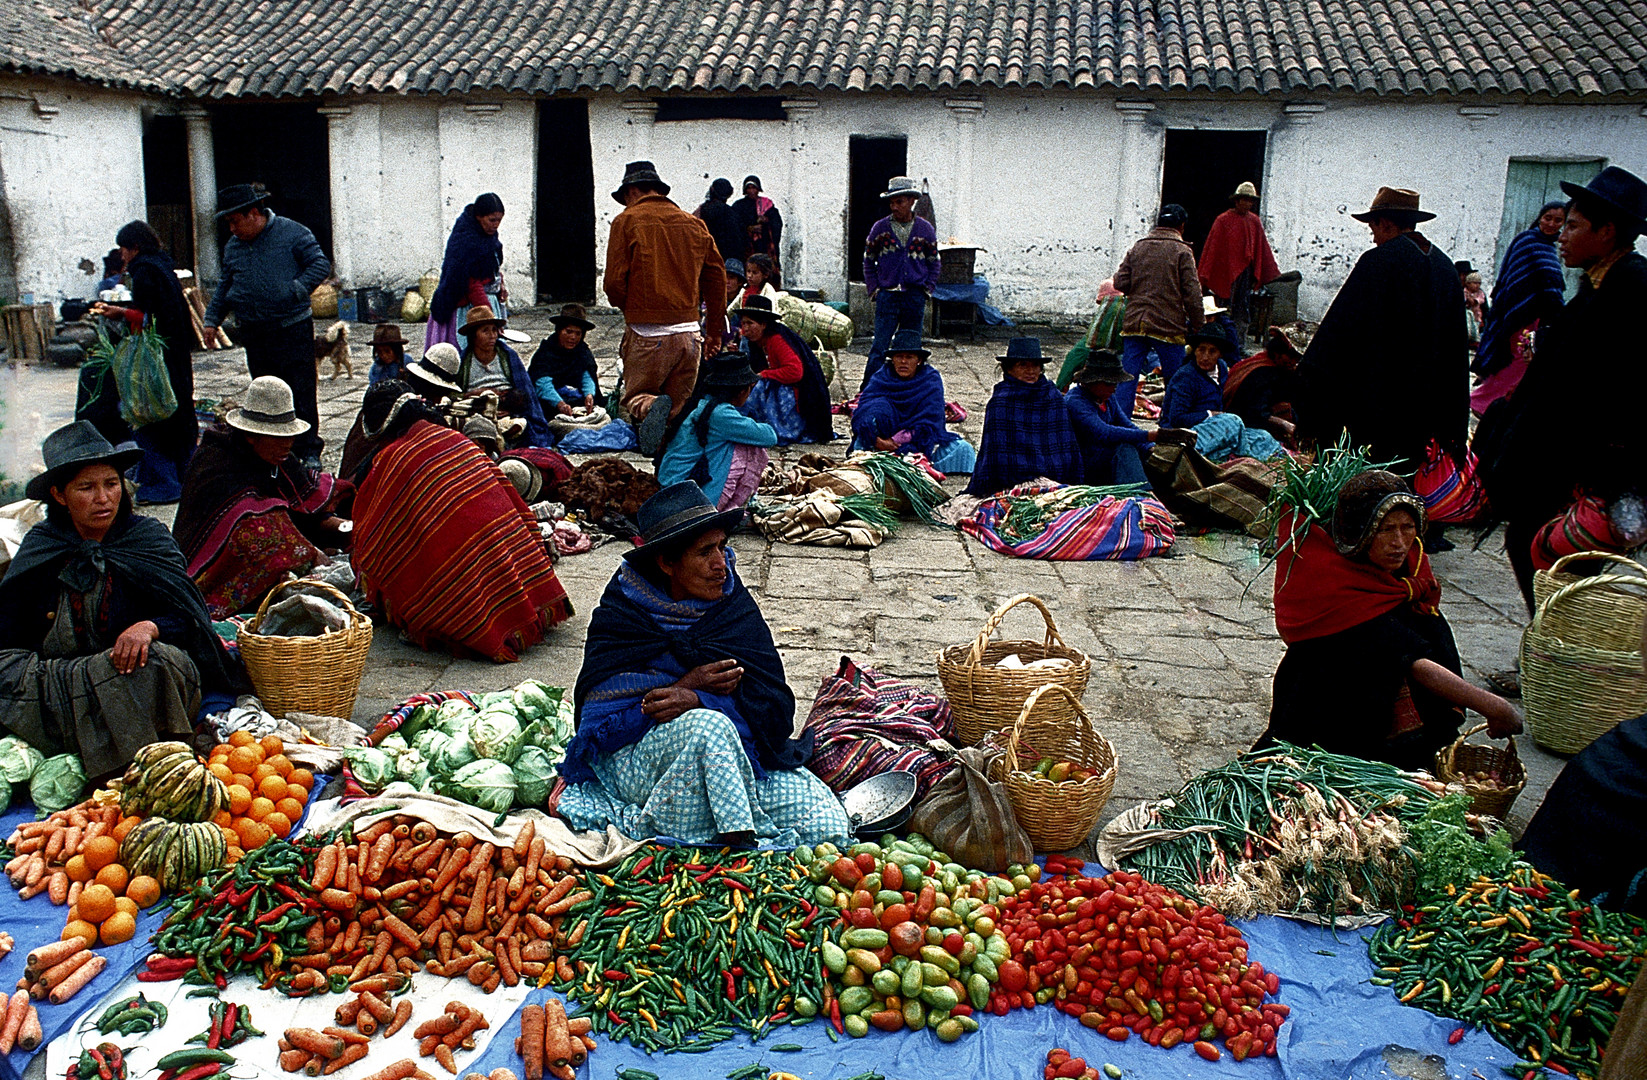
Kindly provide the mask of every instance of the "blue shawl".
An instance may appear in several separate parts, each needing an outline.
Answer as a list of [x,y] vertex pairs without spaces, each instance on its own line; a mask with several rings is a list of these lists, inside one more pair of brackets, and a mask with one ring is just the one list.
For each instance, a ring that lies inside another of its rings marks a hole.
[[1536,320],[1548,318],[1562,307],[1565,281],[1553,238],[1544,235],[1535,225],[1517,235],[1508,248],[1491,296],[1490,306],[1481,333],[1473,368],[1479,375],[1488,376],[1511,363],[1513,341],[1519,332]]
[[559,770],[569,784],[595,780],[591,760],[638,742],[655,724],[641,712],[640,701],[649,690],[672,684],[691,669],[714,660],[735,659],[744,669],[743,679],[730,698],[698,690],[702,707],[722,712],[734,722],[757,777],[769,770],[800,768],[810,759],[814,743],[812,731],[790,740],[796,701],[784,678],[782,662],[761,612],[735,572],[735,554],[727,549],[728,578],[720,601],[676,600],[627,560],[622,562],[592,614],[585,645],[584,661],[574,688],[577,730]]
[[929,364],[923,362],[909,379],[899,378],[888,363],[876,371],[860,395],[852,420],[853,429],[865,446],[872,449],[875,438],[888,438],[900,431],[908,431],[912,437],[908,446],[932,459],[938,448],[956,440],[958,436],[946,428],[944,388],[941,374]]
[[461,212],[451,231],[445,251],[438,285],[430,305],[431,317],[438,323],[444,323],[466,303],[470,280],[489,281],[498,275],[504,251],[500,239],[484,233],[477,218],[466,211]]
[[1083,460],[1064,401],[1053,383],[1044,376],[1032,385],[1007,377],[997,384],[986,408],[980,451],[972,478],[964,493],[985,498],[1042,475],[1064,485],[1085,483]]

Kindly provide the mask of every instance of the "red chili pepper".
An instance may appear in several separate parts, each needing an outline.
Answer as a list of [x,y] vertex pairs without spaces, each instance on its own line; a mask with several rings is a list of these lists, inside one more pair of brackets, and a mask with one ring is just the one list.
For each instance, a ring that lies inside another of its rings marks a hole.
[[208,1029],[206,1045],[210,1049],[219,1049],[222,1036],[222,1015],[218,1010],[218,1006],[214,1005],[211,1010],[211,1021]]
[[1607,958],[1607,952],[1601,947],[1588,941],[1582,940],[1574,937],[1565,943],[1580,949],[1598,958]]
[[90,1056],[97,1065],[99,1074],[102,1080],[112,1080],[112,1073],[106,1060],[100,1049],[93,1048],[88,1051]]
[[1570,1071],[1565,1067],[1559,1063],[1546,1061],[1546,1067],[1562,1075],[1571,1075]]
[[626,1023],[614,1010],[608,1009],[608,1020],[615,1026],[625,1026]]
[[838,999],[830,1001],[830,1020],[837,1034],[845,1033]]
[[640,860],[633,868],[631,872],[634,874],[639,874],[651,866],[654,861],[655,857],[650,854]]
[[201,1080],[216,1075],[223,1067],[217,1063],[203,1063],[177,1075],[173,1080]]
[[290,901],[273,908],[254,919],[254,925],[261,926],[273,922],[294,909],[299,907],[298,903]]
[[735,978],[731,971],[724,971],[723,975],[725,986],[725,994],[729,1002],[737,1003],[737,996]]
[[748,894],[752,894],[753,890],[750,886],[729,877],[722,877],[722,883],[729,887]]
[[1456,1045],[1462,1040],[1466,1032],[1466,1028],[1460,1027],[1449,1034],[1447,1041],[1451,1045]]
[[230,1002],[226,1007],[221,1027],[222,1038],[227,1039],[234,1033],[237,1025],[239,1008],[238,1004]]
[[193,969],[196,965],[196,959],[192,957],[166,957],[157,953],[149,956],[146,960],[146,965],[150,971],[175,970],[181,973]]
[[617,970],[609,969],[602,972],[606,978],[617,981],[625,980],[629,977],[627,973]]

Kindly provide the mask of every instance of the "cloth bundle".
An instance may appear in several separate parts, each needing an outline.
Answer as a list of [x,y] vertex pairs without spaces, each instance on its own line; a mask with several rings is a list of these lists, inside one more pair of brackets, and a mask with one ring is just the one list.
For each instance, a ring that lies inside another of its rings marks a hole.
[[1462,465],[1433,439],[1428,446],[1425,460],[1413,478],[1413,491],[1424,502],[1428,521],[1439,524],[1467,524],[1474,521],[1487,510],[1486,490],[1478,474],[1476,457],[1469,449],[1464,450]]
[[591,431],[606,427],[612,422],[612,418],[605,408],[597,405],[587,412],[575,412],[570,415],[556,413],[549,416],[547,421],[550,430],[558,436],[563,436],[573,431]]
[[823,679],[805,726],[816,733],[816,747],[808,767],[833,790],[840,793],[873,776],[892,771],[909,771],[917,777],[916,800],[923,799],[931,787],[954,769],[953,720],[947,700],[913,685],[856,664],[850,657],[843,657],[837,672]]
[[750,503],[748,508],[754,524],[766,537],[787,543],[839,547],[876,548],[890,533],[890,529],[855,518],[851,506],[842,504],[843,497],[822,489],[805,495],[764,497]]
[[1218,465],[1201,454],[1198,448],[1157,444],[1143,464],[1151,485],[1167,506],[1186,521],[1211,527],[1238,529],[1258,538],[1267,534],[1262,514],[1271,490],[1281,477],[1276,463],[1238,457]]
[[1151,495],[1113,495],[1088,486],[1058,484],[1042,479],[1018,485],[1002,494],[981,501],[974,513],[960,522],[961,529],[995,551],[1015,557],[1065,561],[1138,560],[1170,549],[1176,537],[1168,508]]
[[1222,463],[1236,457],[1266,461],[1286,453],[1280,442],[1266,431],[1245,426],[1240,416],[1228,411],[1213,414],[1194,427],[1197,437],[1195,449],[1213,463]]

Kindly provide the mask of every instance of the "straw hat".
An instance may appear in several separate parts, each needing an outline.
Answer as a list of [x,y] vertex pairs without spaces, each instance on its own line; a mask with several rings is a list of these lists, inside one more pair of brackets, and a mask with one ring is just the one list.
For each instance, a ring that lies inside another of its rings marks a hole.
[[293,392],[286,382],[274,376],[262,376],[253,380],[241,407],[229,411],[224,420],[229,426],[248,433],[280,437],[288,437],[303,434],[310,429],[309,423],[296,417]]
[[1253,182],[1246,181],[1239,184],[1229,198],[1232,202],[1236,199],[1243,198],[1248,198],[1257,201],[1259,197],[1257,190]]
[[498,462],[500,469],[524,501],[529,504],[535,502],[542,491],[543,479],[541,470],[519,458],[507,457]]
[[457,379],[461,363],[461,356],[454,345],[448,342],[442,342],[431,346],[426,350],[421,360],[407,364],[406,371],[440,388],[456,393],[462,393],[462,388]]

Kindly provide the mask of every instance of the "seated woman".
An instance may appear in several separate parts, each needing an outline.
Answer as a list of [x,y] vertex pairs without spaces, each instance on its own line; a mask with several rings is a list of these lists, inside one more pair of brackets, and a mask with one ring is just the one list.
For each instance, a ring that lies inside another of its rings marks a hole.
[[760,370],[758,381],[745,407],[746,414],[773,427],[780,445],[798,442],[823,443],[833,439],[829,392],[823,372],[810,347],[786,325],[768,297],[752,296],[739,309],[740,333],[748,344],[751,362]]
[[389,381],[368,390],[362,412],[364,430],[374,446],[354,501],[355,538],[353,560],[367,596],[408,640],[425,649],[435,644],[509,663],[542,638],[546,629],[570,617],[571,607],[553,569],[534,517],[508,479],[475,443],[450,427],[404,383]]
[[935,469],[944,473],[972,473],[977,457],[976,449],[946,427],[944,386],[941,374],[927,363],[931,351],[923,349],[919,330],[898,330],[889,344],[886,363],[876,371],[862,391],[852,418],[854,437],[851,450],[880,450],[898,453],[913,452],[924,454]]
[[1194,446],[1195,432],[1164,428],[1147,432],[1137,427],[1130,417],[1123,414],[1114,396],[1116,387],[1135,378],[1125,370],[1118,355],[1106,348],[1092,351],[1085,363],[1072,374],[1073,386],[1064,394],[1064,402],[1080,451],[1084,472],[1082,483],[1097,486],[1148,483],[1142,463],[1143,448],[1154,442]]
[[[729,257],[725,260],[724,268],[726,281],[726,327],[724,336],[720,346],[720,351],[733,351],[739,349],[742,344],[737,312],[742,302],[742,294],[746,284],[745,267],[741,259]],[[707,297],[702,305],[706,308],[710,301]]]
[[[1281,554],[1274,574],[1276,628],[1288,647],[1274,678],[1271,722],[1259,745],[1277,738],[1410,768],[1430,767],[1435,751],[1455,739],[1466,707],[1485,716],[1490,734],[1501,739],[1522,729],[1518,711],[1503,699],[1464,681],[1452,632],[1439,608],[1440,590],[1418,537],[1425,527],[1425,507],[1398,475],[1373,469],[1349,479],[1340,492],[1330,534],[1313,524],[1299,544]],[[1280,535],[1287,535],[1290,519],[1282,519]]]
[[1235,364],[1224,381],[1223,396],[1225,410],[1238,415],[1247,428],[1267,431],[1287,447],[1296,449],[1294,403],[1300,391],[1298,365],[1313,336],[1314,324],[1296,321],[1280,326],[1271,327],[1264,350]]
[[553,446],[553,441],[536,388],[519,356],[500,337],[506,321],[496,316],[489,307],[477,306],[470,309],[467,319],[458,332],[466,341],[454,380],[468,398],[490,393],[497,398],[499,413],[524,420],[525,427],[521,437],[510,441],[540,447]]
[[191,574],[215,619],[254,609],[270,589],[291,575],[301,576],[326,561],[325,550],[347,547],[347,533],[338,531],[344,520],[332,513],[348,489],[326,474],[306,470],[292,451],[293,440],[310,426],[296,417],[291,389],[275,376],[254,379],[242,407],[228,412],[224,425],[207,429],[187,472],[173,531]]
[[795,703],[767,623],[735,571],[734,554],[726,547],[727,535],[743,517],[742,509],[718,512],[695,483],[683,482],[661,489],[637,514],[645,543],[625,556],[591,617],[582,667],[574,690],[578,728],[559,770],[567,785],[558,798],[557,812],[579,830],[611,826],[632,837],[667,836],[688,843],[815,843],[847,836],[850,823],[837,797],[806,768],[815,740],[809,731],[794,739]]
[[387,379],[406,379],[405,341],[397,323],[378,323],[372,338],[373,363],[369,377],[369,385],[374,385]]
[[244,673],[215,634],[205,604],[170,533],[155,519],[137,516],[120,474],[142,455],[138,448],[116,450],[86,421],[77,421],[48,435],[42,449],[47,471],[29,482],[26,495],[47,502],[47,518],[26,534],[0,586],[0,724],[45,754],[76,753],[94,779],[123,770],[138,749],[159,739],[191,738],[204,693],[231,698],[246,689]]
[[996,357],[1005,377],[996,385],[986,408],[981,444],[967,494],[983,499],[1042,476],[1062,484],[1083,484],[1085,473],[1080,450],[1063,397],[1050,380],[1046,379],[1040,341],[1034,338],[1013,338],[1005,355]]
[[587,412],[593,409],[599,391],[596,360],[585,341],[586,333],[597,325],[588,320],[583,305],[566,304],[551,321],[556,328],[555,334],[544,340],[533,355],[528,374],[545,412],[571,416],[575,406],[580,406]]
[[777,444],[777,436],[771,426],[752,419],[740,411],[759,378],[742,353],[726,353],[711,359],[699,383],[700,399],[682,417],[664,451],[656,472],[659,483],[666,486],[690,479],[698,484],[721,511],[743,506],[754,493],[767,464],[767,448]]
[[1187,340],[1192,350],[1191,362],[1181,365],[1168,381],[1160,419],[1160,426],[1179,429],[1192,428],[1223,408],[1222,384],[1228,373],[1227,357],[1231,347],[1227,337],[1214,325],[1190,335]]

